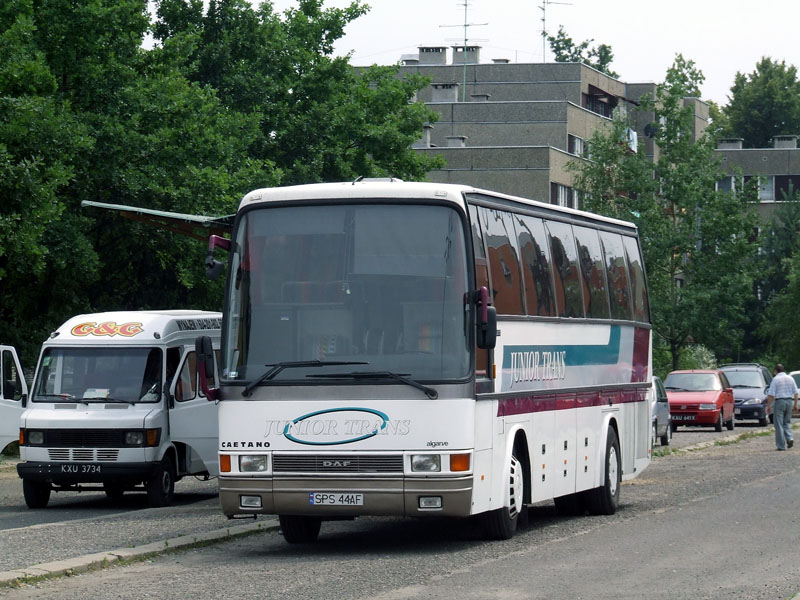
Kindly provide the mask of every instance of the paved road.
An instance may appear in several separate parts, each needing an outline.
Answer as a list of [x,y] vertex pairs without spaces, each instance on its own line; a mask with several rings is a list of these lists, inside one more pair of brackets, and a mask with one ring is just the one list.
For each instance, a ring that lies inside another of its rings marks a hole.
[[[564,518],[557,515],[549,502],[531,509],[532,526],[510,542],[486,543],[470,523],[371,519],[325,524],[318,545],[289,546],[275,530],[209,547],[68,578],[46,581],[19,589],[0,589],[0,597],[85,599],[101,597],[132,598],[162,597],[210,600],[222,597],[305,598],[493,598],[640,598],[654,593],[667,598],[792,598],[800,589],[800,573],[793,549],[800,526],[800,452],[775,453],[772,436],[760,436],[734,443],[658,457],[638,479],[624,484],[621,510],[614,517]],[[209,497],[178,507],[146,510],[143,497],[138,510],[92,515],[106,501],[100,493],[83,508],[85,518],[0,531],[5,567],[41,561],[40,551],[51,557],[73,555],[78,551],[133,545],[183,532],[226,526],[211,491]],[[716,434],[710,430],[678,430],[672,448],[731,437],[731,432]],[[733,434],[756,432],[763,428],[737,427]]]

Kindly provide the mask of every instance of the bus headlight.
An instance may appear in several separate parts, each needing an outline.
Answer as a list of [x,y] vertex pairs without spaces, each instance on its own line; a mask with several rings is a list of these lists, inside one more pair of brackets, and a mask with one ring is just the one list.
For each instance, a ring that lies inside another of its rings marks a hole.
[[437,454],[422,454],[420,455],[411,455],[411,470],[415,472],[441,472],[441,457]]
[[267,471],[268,465],[268,457],[265,455],[241,455],[239,458],[239,468],[240,472],[263,472]]

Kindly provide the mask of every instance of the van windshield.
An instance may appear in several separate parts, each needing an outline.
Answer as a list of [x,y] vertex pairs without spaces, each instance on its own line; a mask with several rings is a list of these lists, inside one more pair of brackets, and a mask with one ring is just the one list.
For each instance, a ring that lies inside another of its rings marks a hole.
[[124,402],[156,402],[160,400],[163,380],[163,356],[160,348],[112,348],[106,347],[96,348],[55,347],[46,349],[42,357],[32,397],[32,402],[83,402],[87,403]]

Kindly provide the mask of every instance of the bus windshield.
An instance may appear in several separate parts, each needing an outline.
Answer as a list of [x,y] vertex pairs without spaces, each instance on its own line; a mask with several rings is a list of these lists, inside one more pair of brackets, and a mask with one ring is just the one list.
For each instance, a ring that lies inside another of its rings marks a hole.
[[162,351],[158,348],[136,347],[117,348],[103,347],[87,348],[65,347],[47,348],[42,356],[40,371],[37,375],[36,387],[32,398],[33,402],[129,402],[156,402],[161,399],[162,385]]
[[242,214],[235,228],[226,302],[223,348],[223,379],[251,383],[279,365],[262,383],[287,382],[318,385],[334,374],[389,372],[418,380],[436,381],[465,379],[470,373],[469,303],[464,303],[468,286],[463,221],[454,209],[436,205],[380,204],[297,205],[293,206],[259,207]]

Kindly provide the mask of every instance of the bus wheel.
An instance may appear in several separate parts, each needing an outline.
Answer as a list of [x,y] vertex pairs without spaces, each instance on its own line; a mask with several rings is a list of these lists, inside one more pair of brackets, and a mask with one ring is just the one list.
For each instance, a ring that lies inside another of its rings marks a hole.
[[524,480],[522,465],[516,456],[512,454],[509,468],[506,474],[508,478],[505,493],[504,507],[486,513],[484,523],[486,537],[490,539],[503,540],[512,538],[516,531],[521,511],[528,510],[524,505]]
[[169,505],[172,501],[174,494],[175,474],[172,461],[169,456],[165,456],[146,483],[148,503],[151,507],[161,507]]
[[36,509],[37,508],[44,508],[47,506],[51,492],[51,487],[49,483],[32,481],[23,478],[23,492],[25,501],[28,508]]
[[615,513],[619,503],[619,499],[621,483],[621,468],[618,438],[614,429],[609,427],[607,438],[604,481],[603,485],[590,491],[588,496],[590,513],[597,515],[611,515]]
[[316,541],[318,537],[321,525],[321,519],[313,517],[286,515],[279,515],[279,519],[281,530],[285,539],[289,543],[308,543]]

